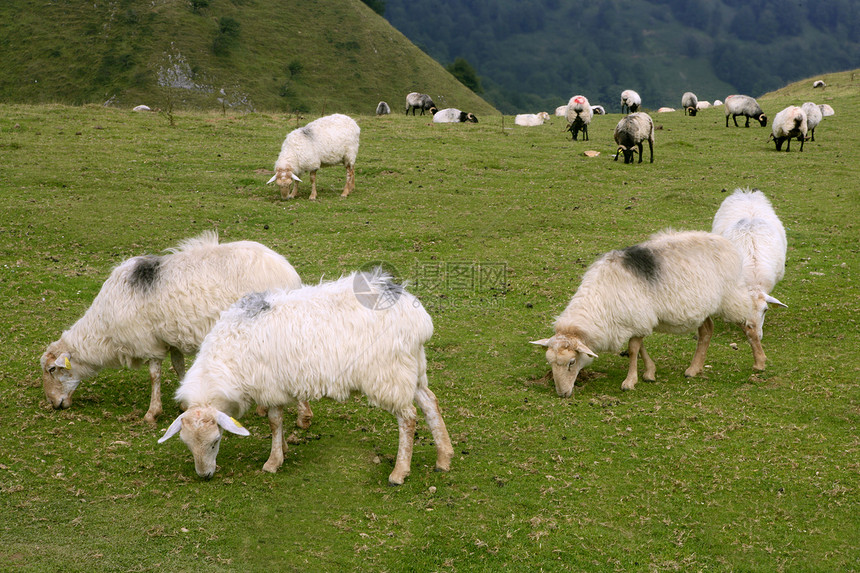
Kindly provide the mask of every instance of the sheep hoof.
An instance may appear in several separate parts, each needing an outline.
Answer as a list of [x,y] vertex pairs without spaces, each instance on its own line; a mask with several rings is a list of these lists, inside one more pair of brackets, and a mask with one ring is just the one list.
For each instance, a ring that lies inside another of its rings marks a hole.
[[395,487],[399,486],[403,484],[403,480],[402,480],[399,482],[397,482],[389,478],[388,485],[391,487]]
[[643,377],[643,380],[647,383],[655,383],[657,379],[653,378]]
[[280,464],[277,464],[270,461],[267,461],[264,465],[262,469],[267,472],[272,474],[276,473],[280,466]]

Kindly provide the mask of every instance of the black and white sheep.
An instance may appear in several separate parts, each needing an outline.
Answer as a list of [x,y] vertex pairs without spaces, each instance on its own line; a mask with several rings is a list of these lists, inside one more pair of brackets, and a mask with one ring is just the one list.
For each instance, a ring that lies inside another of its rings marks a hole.
[[692,92],[686,92],[682,95],[681,104],[684,109],[685,115],[695,116],[698,110],[698,100],[696,95]]
[[167,429],[159,444],[177,433],[193,454],[197,475],[208,479],[214,474],[222,430],[248,435],[231,417],[242,417],[253,401],[267,408],[272,436],[271,454],[262,469],[274,473],[283,464],[285,445],[282,425],[283,407],[299,400],[315,400],[328,397],[342,402],[358,391],[366,395],[370,404],[388,410],[398,419],[399,445],[394,468],[389,477],[390,485],[402,484],[410,469],[416,423],[416,403],[422,409],[436,445],[436,470],[448,471],[454,451],[434,393],[429,389],[424,345],[433,334],[433,322],[419,300],[381,273],[358,273],[334,281],[290,291],[276,290],[246,296],[223,314],[204,341],[196,359],[175,395],[185,410]]
[[446,108],[438,111],[434,108],[430,110],[433,114],[433,122],[436,123],[466,123],[465,122],[478,123],[478,119],[474,114],[465,112],[455,108]]
[[625,107],[628,113],[633,113],[637,111],[641,105],[641,98],[639,94],[633,90],[624,90],[621,94],[621,112],[625,114]]
[[616,162],[619,154],[623,154],[625,164],[633,163],[633,154],[638,151],[640,164],[642,162],[643,142],[647,141],[649,145],[650,157],[650,162],[653,163],[654,125],[652,118],[644,112],[635,112],[621,119],[616,126],[614,133],[614,138],[618,146],[615,158]]
[[824,88],[826,87],[826,83],[821,80],[817,80],[813,82],[813,88]]
[[342,114],[335,114],[322,117],[290,132],[286,137],[275,165],[275,174],[267,183],[277,182],[283,199],[296,197],[298,193],[298,183],[302,182],[298,175],[310,171],[312,189],[309,199],[316,200],[316,172],[322,167],[341,165],[346,167],[346,183],[341,196],[346,198],[355,187],[355,163],[359,148],[360,128],[352,118]]
[[768,139],[775,141],[776,150],[780,151],[783,143],[787,143],[786,148],[786,152],[790,151],[790,141],[795,138],[800,141],[800,151],[802,152],[808,129],[807,124],[807,116],[801,108],[796,106],[788,106],[777,114],[774,118],[772,129],[772,133]]
[[415,115],[415,110],[420,108],[421,112],[420,115],[425,115],[425,111],[436,107],[433,101],[429,95],[416,92],[411,92],[406,97],[406,115],[408,115],[411,109],[413,116]]
[[592,108],[587,98],[582,95],[574,95],[569,101],[567,106],[566,119],[568,123],[567,131],[571,131],[573,141],[577,140],[578,133],[582,130],[583,136],[583,141],[589,141],[588,131],[588,127],[592,120],[593,116]]
[[206,335],[224,310],[248,292],[273,288],[296,288],[300,286],[299,275],[284,257],[257,242],[245,241],[219,244],[217,233],[209,232],[185,241],[165,255],[132,257],[114,269],[83,316],[47,348],[41,359],[44,392],[55,409],[69,408],[73,394],[80,382],[95,375],[103,368],[123,367],[136,368],[148,363],[151,382],[151,397],[145,420],[152,424],[162,411],[160,384],[162,363],[168,353],[179,379],[185,374],[184,355],[195,353]]
[[377,106],[376,111],[376,115],[379,116],[383,115],[387,115],[391,113],[390,106],[384,101],[380,101]]
[[554,324],[555,334],[550,338],[532,342],[547,348],[546,357],[551,366],[557,394],[565,398],[572,394],[579,371],[590,364],[602,351],[619,352],[626,344],[629,355],[628,373],[622,384],[623,390],[633,390],[638,380],[637,357],[641,356],[645,364],[644,380],[655,381],[656,366],[644,349],[643,338],[654,332],[681,334],[698,330],[698,343],[692,362],[685,372],[688,377],[696,376],[702,370],[713,329],[712,316],[721,316],[727,321],[741,324],[753,350],[755,370],[764,370],[765,356],[755,328],[755,310],[742,278],[741,254],[729,240],[719,235],[698,231],[680,232],[666,231],[655,235],[641,244],[607,253],[590,266],[574,296]]
[[821,108],[813,102],[805,102],[801,107],[807,117],[807,128],[810,140],[815,142],[815,128],[819,125],[823,118],[823,114]]
[[729,127],[729,117],[731,117],[736,127],[738,127],[737,116],[746,116],[746,121],[745,127],[750,127],[750,118],[756,119],[763,128],[767,125],[767,117],[758,103],[754,98],[744,95],[729,95],[724,102],[726,121],[726,127]]

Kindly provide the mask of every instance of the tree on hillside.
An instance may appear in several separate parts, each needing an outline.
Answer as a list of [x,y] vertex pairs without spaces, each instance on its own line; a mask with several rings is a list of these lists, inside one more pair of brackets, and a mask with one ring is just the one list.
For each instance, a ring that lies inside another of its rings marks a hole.
[[484,91],[479,78],[474,68],[462,57],[457,57],[454,61],[445,68],[463,84],[477,94],[482,94]]

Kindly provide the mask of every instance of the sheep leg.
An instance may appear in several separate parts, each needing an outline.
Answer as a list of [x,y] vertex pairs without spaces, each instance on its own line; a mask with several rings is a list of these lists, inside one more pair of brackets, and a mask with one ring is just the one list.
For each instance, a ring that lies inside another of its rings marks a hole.
[[746,116],[746,120],[745,127],[749,128],[750,117],[748,116]]
[[296,426],[302,429],[309,429],[313,417],[313,413],[308,402],[300,399],[297,403],[297,411]]
[[753,369],[757,371],[764,371],[766,359],[760,339],[758,336],[756,327],[751,324],[744,324],[743,329],[747,337],[753,351],[754,361]]
[[309,197],[310,200],[316,200],[317,193],[316,184],[316,171],[311,171],[310,175],[311,181],[312,189],[311,193]]
[[448,432],[441,414],[436,396],[428,387],[418,388],[415,395],[415,399],[422,411],[433,436],[437,452],[436,471],[448,471],[450,468],[451,459],[453,455],[453,450]]
[[269,423],[272,435],[272,442],[270,455],[263,467],[263,470],[270,473],[276,473],[283,463],[284,459],[284,451],[286,448],[283,431],[283,407],[279,406],[273,406],[268,409]]
[[399,443],[395,466],[389,477],[389,485],[395,486],[403,484],[405,478],[410,472],[414,435],[416,425],[415,412],[414,406],[410,406],[405,412],[396,414],[399,428]]
[[[650,161],[650,163],[653,163],[654,159],[653,154],[653,141],[649,140]],[[641,161],[641,150],[640,152],[640,163]]]
[[294,198],[298,195],[299,189],[299,185],[297,181],[291,180],[287,187],[290,193],[284,196],[284,190],[282,187],[282,198],[286,199],[290,199]]
[[622,390],[633,390],[638,380],[638,355],[642,345],[643,337],[634,337],[629,340],[628,345],[629,364],[627,376],[626,377],[622,384]]
[[[638,163],[642,163],[643,146],[642,142],[638,142],[637,145],[639,157]],[[653,156],[652,158],[652,163],[653,161]]]
[[643,343],[640,347],[639,353],[645,365],[645,371],[643,374],[643,379],[647,382],[656,382],[656,365],[647,353]]
[[804,138],[802,134],[800,134],[799,136],[798,134],[798,139],[800,142],[800,152],[804,151],[803,150],[804,142]]
[[179,350],[175,348],[170,348],[170,354],[172,366],[177,376],[180,381],[184,378],[185,374],[185,366],[184,355]]
[[147,412],[143,418],[149,425],[154,425],[158,416],[162,413],[161,391],[160,384],[162,363],[162,359],[151,359],[149,363],[149,369],[151,385],[151,393],[150,404]]
[[354,165],[347,165],[346,168],[347,178],[345,187],[341,196],[346,197],[354,190],[355,182],[355,176]]
[[698,329],[698,335],[697,346],[691,364],[685,372],[685,377],[694,377],[699,374],[702,370],[705,362],[707,350],[713,333],[714,325],[711,318],[708,316]]

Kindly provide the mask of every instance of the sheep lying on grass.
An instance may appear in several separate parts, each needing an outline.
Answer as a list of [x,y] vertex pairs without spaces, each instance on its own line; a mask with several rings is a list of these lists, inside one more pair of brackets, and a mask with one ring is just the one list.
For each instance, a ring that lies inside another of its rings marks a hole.
[[790,141],[795,138],[800,141],[800,151],[802,152],[808,129],[807,126],[807,116],[801,108],[796,106],[789,106],[780,111],[774,118],[772,129],[772,133],[768,139],[775,141],[776,150],[780,151],[783,143],[787,141],[786,152],[790,152]]
[[181,379],[185,372],[184,356],[195,352],[224,309],[248,292],[276,287],[289,289],[300,287],[300,277],[284,257],[256,242],[244,241],[220,244],[216,233],[210,232],[185,241],[167,255],[134,257],[123,262],[113,270],[86,313],[56,341],[50,344],[41,359],[44,391],[55,409],[69,408],[71,397],[80,382],[107,367],[137,368],[148,362],[151,382],[151,398],[145,420],[152,424],[162,411],[160,385],[162,361],[170,353],[174,370]]
[[455,108],[447,108],[436,111],[435,108],[430,111],[433,113],[433,122],[436,123],[466,123],[465,122],[478,123],[478,120],[474,114],[465,112]]
[[741,324],[753,349],[755,370],[764,370],[765,357],[755,326],[756,311],[742,279],[743,266],[740,253],[730,241],[722,236],[703,232],[667,232],[653,235],[648,241],[632,247],[607,253],[590,266],[584,275],[580,286],[564,311],[556,320],[554,337],[532,342],[547,348],[546,357],[551,366],[558,396],[570,397],[579,371],[591,363],[602,351],[619,352],[626,343],[629,354],[629,368],[621,389],[632,390],[638,381],[637,356],[641,356],[645,364],[644,380],[655,381],[656,366],[644,349],[642,339],[655,331],[680,334],[698,329],[698,344],[691,364],[684,374],[690,378],[702,371],[713,328],[712,316],[721,316],[729,321]]
[[514,121],[515,125],[524,126],[539,126],[550,120],[550,115],[546,112],[540,112],[536,114],[520,114],[516,115]]
[[275,164],[275,174],[267,183],[277,182],[283,199],[296,197],[298,193],[299,174],[310,172],[312,189],[309,199],[316,200],[316,172],[322,167],[344,165],[346,169],[346,183],[341,196],[347,197],[355,186],[355,163],[359,146],[360,128],[352,118],[341,114],[325,116],[289,133],[283,142],[280,154]]
[[762,327],[769,303],[784,307],[783,303],[770,295],[775,285],[784,277],[787,245],[786,234],[782,223],[774,211],[770,202],[760,190],[736,189],[734,193],[723,201],[713,219],[712,232],[724,236],[736,246],[743,258],[743,278],[757,311],[755,325],[759,339],[763,337]]
[[633,163],[633,154],[638,151],[640,164],[642,161],[643,141],[649,141],[650,160],[653,164],[654,124],[649,115],[643,112],[636,112],[622,118],[617,125],[614,132],[614,138],[619,147],[616,153],[615,160],[616,162],[619,154],[623,154],[625,164]]
[[209,479],[214,473],[222,430],[248,435],[231,417],[241,417],[253,401],[267,408],[272,435],[271,454],[262,469],[274,473],[283,464],[285,445],[282,426],[282,407],[298,400],[317,400],[326,396],[342,402],[354,392],[364,392],[370,403],[396,415],[399,428],[399,446],[395,465],[388,482],[398,486],[410,472],[416,417],[415,401],[422,408],[436,444],[436,468],[447,472],[454,452],[434,394],[428,387],[424,345],[433,334],[433,322],[418,300],[384,274],[356,273],[336,281],[289,291],[273,291],[248,295],[226,311],[207,337],[175,396],[186,410],[170,426],[159,443],[178,433],[193,453],[197,475]]
[[380,101],[377,106],[376,111],[377,116],[383,115],[387,115],[391,113],[390,106],[384,101]]

